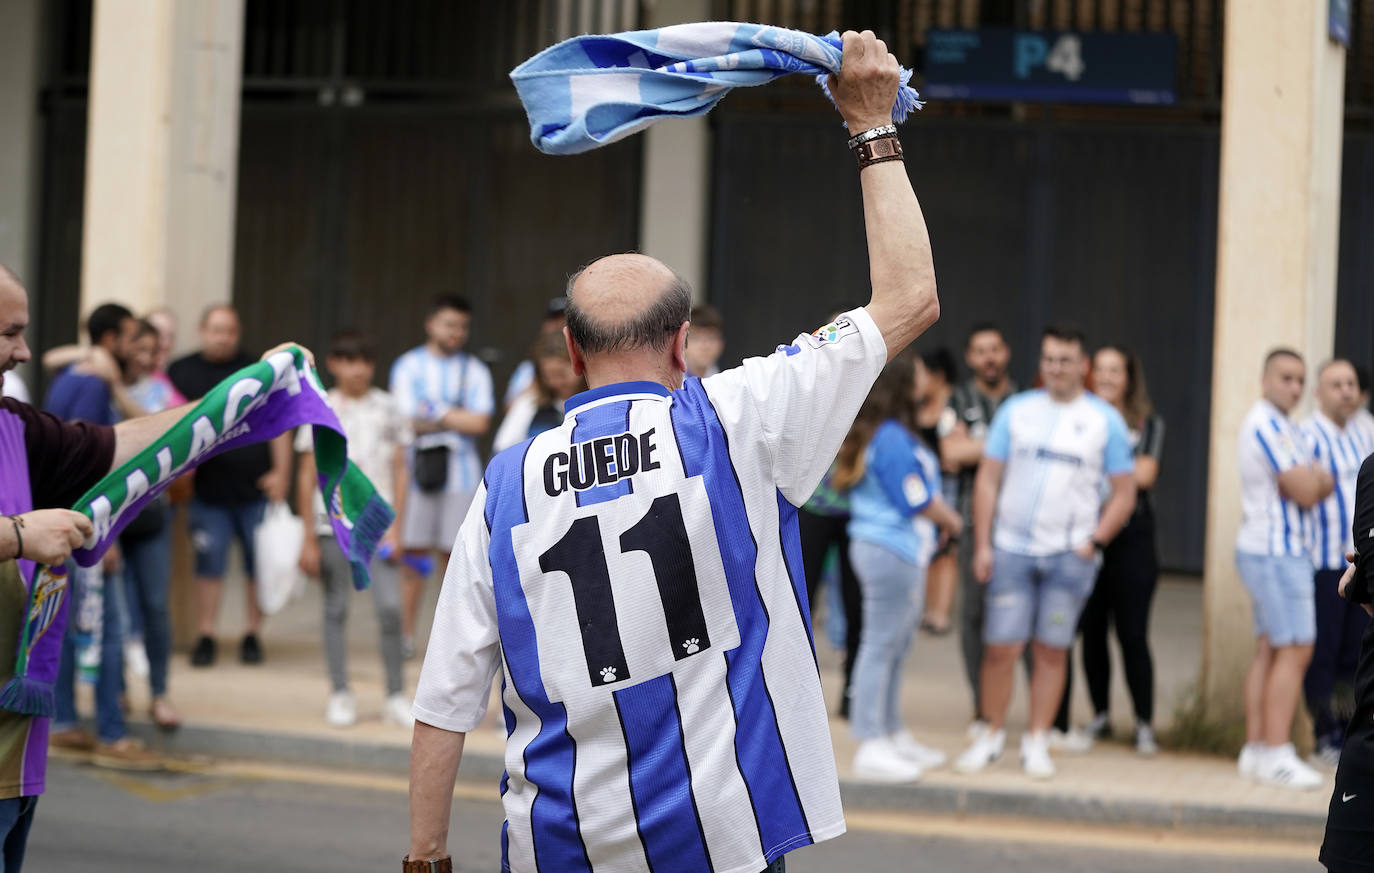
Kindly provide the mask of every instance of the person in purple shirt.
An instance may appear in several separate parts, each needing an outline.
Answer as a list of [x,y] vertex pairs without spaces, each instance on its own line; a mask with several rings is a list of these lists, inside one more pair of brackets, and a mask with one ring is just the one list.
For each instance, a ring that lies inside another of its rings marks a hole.
[[[0,498],[0,685],[11,679],[28,591],[26,579],[37,564],[58,565],[71,558],[72,550],[94,534],[89,518],[68,508],[108,472],[131,459],[174,425],[191,408],[185,404],[154,415],[126,420],[113,427],[65,421],[12,398],[0,397]],[[49,720],[0,709],[0,868],[7,873],[20,873],[38,797],[44,792]],[[30,319],[27,293],[17,277],[0,263],[0,394],[4,388],[5,374],[32,357],[23,335]]]

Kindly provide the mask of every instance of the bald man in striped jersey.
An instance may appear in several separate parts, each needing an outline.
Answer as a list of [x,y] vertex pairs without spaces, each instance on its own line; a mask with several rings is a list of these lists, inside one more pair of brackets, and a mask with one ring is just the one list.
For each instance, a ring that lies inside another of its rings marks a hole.
[[[493,674],[501,669],[507,734],[502,868],[517,873],[606,873],[612,871],[747,873],[781,869],[785,853],[844,832],[834,760],[811,634],[796,515],[825,473],[869,388],[884,364],[939,317],[926,225],[901,160],[860,164],[872,292],[870,303],[764,357],[704,379],[684,378],[691,296],[686,284],[662,263],[641,255],[615,255],[593,262],[570,281],[567,334],[571,358],[591,389],[568,400],[564,424],[495,457],[453,548],[416,697],[411,772],[411,841],[405,871],[450,870],[446,844],[452,790],[465,734],[481,723]],[[832,82],[837,105],[853,133],[888,126],[898,83],[898,63],[870,32],[844,35],[843,73]]]

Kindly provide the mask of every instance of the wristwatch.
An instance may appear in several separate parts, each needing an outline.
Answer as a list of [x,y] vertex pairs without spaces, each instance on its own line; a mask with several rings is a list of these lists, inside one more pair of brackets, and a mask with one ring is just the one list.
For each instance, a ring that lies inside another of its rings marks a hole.
[[402,858],[403,866],[403,873],[453,873],[451,856],[446,855],[442,858],[423,860],[411,860],[408,854]]

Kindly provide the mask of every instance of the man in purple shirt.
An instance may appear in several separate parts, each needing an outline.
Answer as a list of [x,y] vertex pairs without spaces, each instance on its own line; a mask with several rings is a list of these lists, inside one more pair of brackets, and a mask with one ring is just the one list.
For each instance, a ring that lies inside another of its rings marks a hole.
[[[94,530],[85,515],[66,509],[113,468],[128,461],[166,431],[191,408],[187,405],[110,426],[66,422],[11,398],[0,398],[0,525],[0,686],[11,678],[28,595],[26,579],[36,564],[62,564]],[[0,710],[0,868],[7,873],[19,873],[37,798],[44,791],[48,720]],[[27,293],[16,277],[0,264],[0,390],[7,372],[32,357],[22,334],[29,321]]]

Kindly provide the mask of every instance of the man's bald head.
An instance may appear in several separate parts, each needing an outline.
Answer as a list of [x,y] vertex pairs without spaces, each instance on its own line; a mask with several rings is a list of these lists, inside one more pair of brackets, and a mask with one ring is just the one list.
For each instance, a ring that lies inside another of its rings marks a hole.
[[570,277],[568,284],[567,328],[578,348],[586,355],[627,352],[647,347],[661,352],[691,315],[691,290],[687,282],[660,261],[642,254],[617,254],[597,259]]

